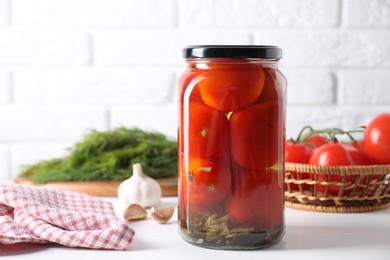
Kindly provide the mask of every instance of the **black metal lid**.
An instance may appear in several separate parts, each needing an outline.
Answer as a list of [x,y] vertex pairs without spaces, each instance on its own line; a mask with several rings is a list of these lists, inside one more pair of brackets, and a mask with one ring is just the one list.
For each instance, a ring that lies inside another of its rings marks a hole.
[[250,58],[269,59],[278,60],[282,58],[282,49],[276,46],[254,45],[196,45],[192,46],[189,46],[183,49],[183,57],[186,58]]

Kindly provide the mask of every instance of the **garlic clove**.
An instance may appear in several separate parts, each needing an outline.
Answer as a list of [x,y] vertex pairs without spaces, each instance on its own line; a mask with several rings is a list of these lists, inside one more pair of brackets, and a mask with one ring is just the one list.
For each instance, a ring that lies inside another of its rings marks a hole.
[[158,223],[163,224],[167,223],[172,217],[174,212],[174,208],[172,207],[170,207],[155,209],[153,206],[151,212],[152,217],[158,222]]
[[123,212],[123,216],[125,220],[129,221],[145,219],[147,218],[147,212],[144,208],[137,204],[132,204],[125,208],[125,209]]
[[118,189],[118,197],[121,202],[125,205],[132,204],[138,204],[145,208],[157,205],[161,202],[161,188],[158,182],[152,178],[147,176],[143,173],[141,165],[137,163],[133,165],[133,174],[130,178],[126,180],[121,183]]

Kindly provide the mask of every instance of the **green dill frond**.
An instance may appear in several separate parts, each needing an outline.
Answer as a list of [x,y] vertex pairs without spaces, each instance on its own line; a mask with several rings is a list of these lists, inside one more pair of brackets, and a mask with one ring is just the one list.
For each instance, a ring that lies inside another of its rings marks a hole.
[[23,167],[21,175],[32,179],[34,183],[43,183],[53,181],[78,181],[111,180],[122,181],[132,175],[132,165],[135,163],[141,163],[146,174],[154,178],[173,177],[177,176],[177,143],[169,140],[163,135],[159,133],[149,133],[136,128],[129,129],[122,127],[110,131],[102,132],[93,130],[83,138],[81,142],[75,144],[70,150],[70,154],[66,157],[42,161],[36,164]]

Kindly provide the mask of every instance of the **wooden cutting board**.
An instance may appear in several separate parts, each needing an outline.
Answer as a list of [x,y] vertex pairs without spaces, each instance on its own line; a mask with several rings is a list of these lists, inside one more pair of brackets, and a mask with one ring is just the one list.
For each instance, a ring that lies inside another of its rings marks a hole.
[[[117,197],[117,190],[121,182],[115,181],[91,181],[87,182],[77,181],[57,181],[38,185],[39,186],[44,186],[44,187],[77,192],[94,196]],[[163,178],[161,179],[156,179],[160,185],[162,190],[162,196],[165,197],[173,196],[177,196],[177,178]],[[27,178],[22,177],[18,177],[15,179],[15,183],[26,185],[33,185],[31,180]]]

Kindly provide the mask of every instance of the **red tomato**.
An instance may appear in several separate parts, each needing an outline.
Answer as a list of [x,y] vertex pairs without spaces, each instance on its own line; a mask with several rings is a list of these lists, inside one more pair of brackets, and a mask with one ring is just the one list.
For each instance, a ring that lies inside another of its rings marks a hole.
[[[366,163],[363,154],[356,148],[349,144],[333,143],[329,143],[318,148],[313,154],[309,161],[309,164],[328,166],[337,166],[360,165],[365,165]],[[328,179],[326,174],[318,174],[318,180],[320,181],[342,181],[343,176],[337,175],[331,175],[330,180]],[[329,185],[328,194],[333,195],[338,195],[340,187],[336,185]],[[354,182],[355,176],[350,175],[346,178],[347,182]],[[349,195],[353,188],[346,188],[343,192],[344,195]],[[324,193],[326,189],[324,185],[318,185],[318,190]]]
[[364,136],[364,143],[363,145],[365,156],[374,163],[379,164],[390,164],[390,113],[384,113],[375,117],[367,126]]
[[[364,140],[358,140],[354,142],[353,143],[352,145],[356,148],[361,152],[362,152],[365,157],[365,162],[367,165],[371,165],[375,164],[368,158],[367,157],[364,152]],[[378,180],[382,178],[382,175],[372,175],[372,177],[368,176],[366,176],[362,182],[364,183],[362,184],[366,184],[369,182],[374,180]]]
[[[187,86],[192,86],[190,82],[196,77],[196,73],[191,70],[186,70],[178,80],[179,94],[179,98],[181,103],[179,113],[179,125],[178,130],[180,138],[178,144],[178,148],[180,152],[184,152],[184,121],[185,123],[184,116],[184,107],[192,106],[192,103],[202,104],[206,106],[202,100],[200,94],[199,90],[196,86],[187,88]],[[185,105],[184,100],[189,100]],[[186,119],[188,123],[188,115]],[[185,97],[186,94],[189,97]]]
[[180,90],[179,95],[180,96],[182,96],[183,95],[185,90],[185,86],[188,86],[191,81],[196,77],[196,72],[193,70],[185,70],[181,75],[178,80],[178,89]]
[[363,153],[364,153],[364,140],[357,140],[353,142],[352,145],[357,149]]
[[228,153],[229,141],[229,123],[226,115],[203,104],[199,103],[190,104],[188,119],[185,115],[183,125],[188,125],[188,137],[184,126],[182,137],[183,147],[188,147],[190,157],[221,157]]
[[364,165],[365,161],[363,156],[361,152],[351,145],[350,144],[334,143],[330,143],[326,145],[317,149],[312,156],[309,161],[310,164],[330,166],[337,166],[358,165]]
[[[196,70],[190,69],[182,73],[178,80],[179,98],[181,100],[189,100],[189,102],[203,102],[200,95],[200,92],[196,84],[196,77],[198,76],[198,72]],[[185,98],[183,97],[186,96]]]
[[230,118],[230,138],[232,158],[241,166],[245,168],[261,170],[267,167],[271,167],[277,163],[279,156],[284,157],[278,153],[283,150],[278,145],[279,138],[283,136],[283,130],[278,123],[279,114],[280,114],[278,105],[276,102],[268,103],[254,105],[242,110],[233,113]]
[[329,141],[325,136],[317,135],[311,135],[311,136],[307,138],[305,142],[314,144],[317,148],[328,143]]
[[262,170],[263,171],[250,170],[241,168],[241,171],[235,173],[235,187],[234,192],[228,207],[228,213],[231,220],[237,227],[252,227],[258,229],[270,228],[282,225],[283,221],[283,204],[284,200],[283,189],[283,173],[272,169]]
[[241,64],[237,65],[229,64],[225,65],[217,64],[211,64],[212,70],[206,70],[200,72],[201,81],[199,83],[199,88],[203,101],[209,106],[220,111],[229,112],[241,109],[255,102],[259,97],[263,89],[265,77],[263,69],[257,65],[247,64]]
[[[310,158],[316,149],[315,145],[311,143],[300,143],[286,142],[285,151],[285,161],[287,162],[302,163],[308,163]],[[311,174],[307,173],[302,173],[300,177],[301,178],[298,178],[298,174],[295,172],[291,172],[291,174],[295,180],[299,179],[303,180],[304,179],[311,179]],[[298,184],[290,183],[290,187],[292,190],[296,190],[300,189]],[[308,187],[308,185],[303,183],[302,187],[304,188]],[[285,187],[286,191],[288,188],[287,184],[286,183]]]
[[182,178],[182,186],[186,188],[188,207],[192,209],[209,209],[219,203],[230,193],[232,184],[232,178],[229,161],[227,158],[223,160],[219,160],[195,158],[189,158],[188,165],[186,168],[186,162],[184,162],[184,170],[185,178]]
[[280,88],[278,85],[272,70],[264,69],[265,80],[263,89],[259,98],[256,103],[259,103],[273,101],[278,101],[281,95],[278,92]]
[[369,165],[374,164],[369,158],[368,159],[364,152],[364,140],[357,140],[350,144],[354,147],[360,151],[363,155],[365,160],[365,164]]
[[285,161],[287,162],[304,163],[308,163],[309,159],[316,149],[315,145],[311,143],[295,143],[288,141],[287,143],[286,141],[285,152]]

